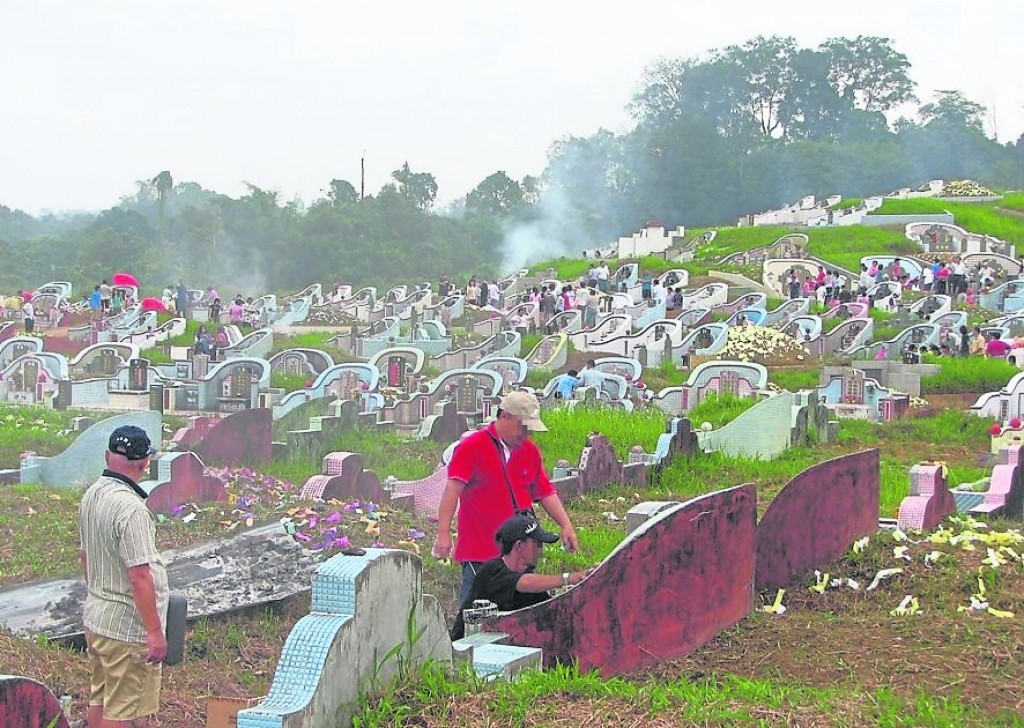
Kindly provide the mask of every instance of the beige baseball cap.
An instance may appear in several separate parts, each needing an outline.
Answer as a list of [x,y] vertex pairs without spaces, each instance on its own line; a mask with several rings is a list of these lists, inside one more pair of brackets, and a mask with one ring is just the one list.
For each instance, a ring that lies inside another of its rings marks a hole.
[[535,395],[524,391],[513,391],[502,398],[499,406],[501,410],[520,420],[530,431],[537,432],[549,431],[540,418],[540,405]]

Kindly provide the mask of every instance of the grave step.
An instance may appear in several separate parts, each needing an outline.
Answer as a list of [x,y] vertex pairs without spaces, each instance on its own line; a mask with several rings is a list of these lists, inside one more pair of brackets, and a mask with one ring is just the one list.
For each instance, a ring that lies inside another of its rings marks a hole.
[[526,670],[541,670],[543,662],[543,651],[537,648],[498,644],[491,643],[478,646],[473,648],[473,667],[478,676],[486,679],[499,680],[510,680],[519,673]]
[[483,645],[499,643],[502,644],[508,639],[508,634],[501,632],[480,632],[470,634],[458,640],[452,641],[453,653],[453,658],[472,662],[474,650]]
[[967,491],[952,491],[958,512],[963,513],[971,512],[975,508],[984,503],[986,494]]

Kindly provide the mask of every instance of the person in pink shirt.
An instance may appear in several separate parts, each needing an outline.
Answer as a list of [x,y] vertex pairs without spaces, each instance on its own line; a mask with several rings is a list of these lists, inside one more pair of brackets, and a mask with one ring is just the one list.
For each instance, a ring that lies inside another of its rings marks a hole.
[[948,282],[951,274],[951,270],[945,262],[942,262],[936,274],[936,288],[938,293],[948,293]]
[[992,358],[1005,358],[1012,348],[1007,342],[1001,340],[1001,334],[997,330],[992,336],[985,347],[985,356]]
[[243,302],[241,298],[235,298],[228,310],[230,323],[234,325],[239,326],[243,323],[245,310]]

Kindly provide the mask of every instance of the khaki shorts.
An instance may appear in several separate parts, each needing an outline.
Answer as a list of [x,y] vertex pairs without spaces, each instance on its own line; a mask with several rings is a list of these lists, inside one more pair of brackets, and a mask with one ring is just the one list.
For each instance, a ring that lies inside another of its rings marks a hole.
[[111,720],[124,721],[133,720],[158,712],[162,669],[162,664],[152,664],[146,661],[147,647],[143,644],[123,642],[87,631],[88,651],[92,673],[89,702],[90,706],[102,705],[104,718]]

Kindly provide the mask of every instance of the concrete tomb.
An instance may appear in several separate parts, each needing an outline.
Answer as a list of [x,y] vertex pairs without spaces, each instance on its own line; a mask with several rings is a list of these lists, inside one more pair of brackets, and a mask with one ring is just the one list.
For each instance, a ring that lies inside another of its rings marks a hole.
[[837,416],[876,421],[889,421],[898,419],[906,414],[909,409],[909,395],[895,393],[883,387],[876,381],[866,377],[860,369],[844,368],[841,374],[832,374],[827,383],[816,390],[818,395]]

